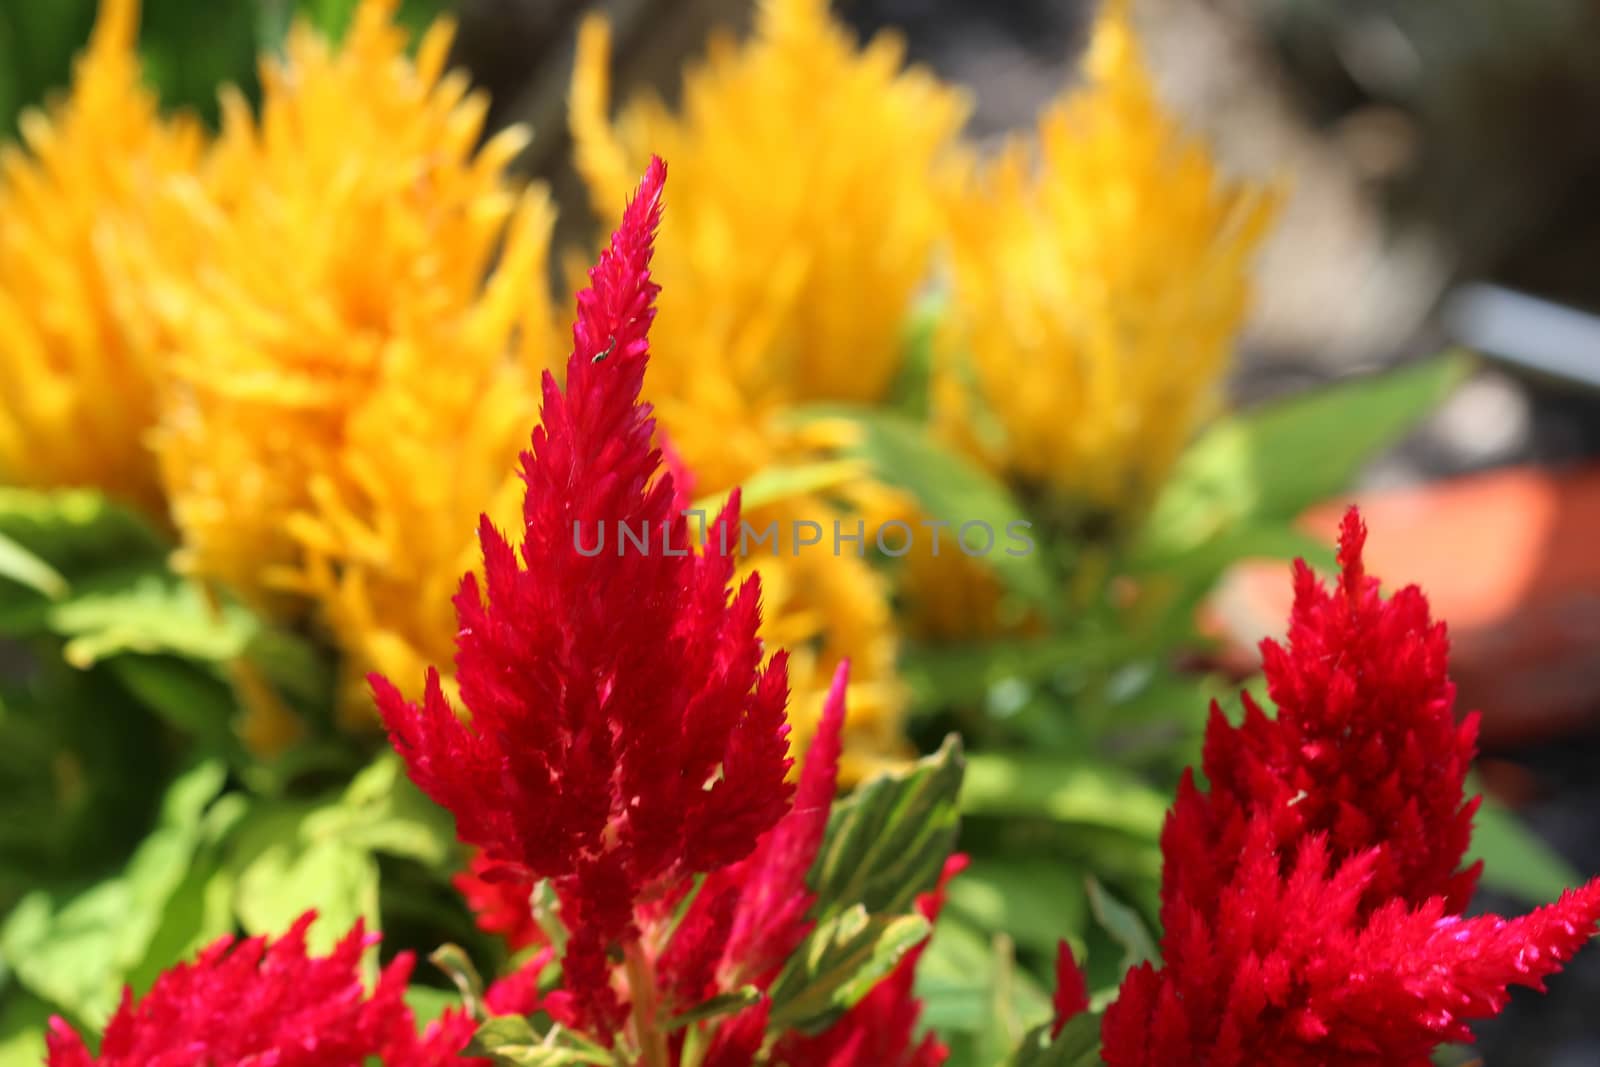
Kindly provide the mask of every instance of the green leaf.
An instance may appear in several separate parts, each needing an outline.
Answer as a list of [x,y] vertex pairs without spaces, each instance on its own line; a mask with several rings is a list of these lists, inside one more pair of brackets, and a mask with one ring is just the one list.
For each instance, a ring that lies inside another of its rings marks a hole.
[[816,899],[812,914],[820,918],[860,904],[873,915],[909,912],[917,895],[933,888],[955,843],[959,825],[958,799],[964,767],[959,739],[952,734],[936,754],[924,758],[907,770],[883,775],[858,788],[852,796],[834,805],[822,845],[807,877]]
[[36,1067],[45,1062],[45,1031],[52,1011],[50,1005],[25,991],[7,987],[0,981],[0,1067]]
[[453,944],[444,944],[430,954],[429,960],[449,977],[458,990],[467,1013],[476,1018],[482,1018],[484,986],[481,976],[464,950]]
[[228,793],[218,798],[204,814],[202,822],[202,845],[165,907],[142,960],[127,974],[127,981],[138,993],[148,989],[162,971],[235,929],[233,909],[234,880],[231,872],[222,865],[221,843],[246,814],[250,802],[240,793]]
[[1130,565],[1145,570],[1160,569],[1174,559],[1237,535],[1266,519],[1288,521],[1309,507],[1347,489],[1363,465],[1404,436],[1464,378],[1471,364],[1463,356],[1447,355],[1385,374],[1341,383],[1217,422],[1184,454],[1142,528]]
[[1122,968],[1126,970],[1148,961],[1159,961],[1159,950],[1155,940],[1139,913],[1117,899],[1095,879],[1091,877],[1085,880],[1091,910],[1096,920],[1125,951]]
[[405,1003],[412,1011],[416,1024],[420,1029],[430,1025],[447,1011],[462,1006],[458,992],[426,986],[412,985],[406,988],[404,996]]
[[377,928],[379,872],[375,858],[363,848],[336,838],[310,838],[304,834],[302,812],[289,806],[257,812],[243,828],[230,868],[237,880],[234,907],[240,922],[249,934],[279,935],[309,908],[318,911],[318,920],[307,936],[312,952],[325,953],[360,919],[371,929]]
[[1113,829],[1152,841],[1158,838],[1171,799],[1135,778],[1104,764],[1089,764],[1056,756],[991,753],[980,753],[969,757],[965,783],[961,795],[961,807],[965,814],[993,816],[1038,816],[1061,822],[1082,823]]
[[1067,671],[1094,667],[1124,661],[1134,654],[1134,637],[1123,633],[1093,637],[1078,632],[1041,637],[1011,638],[991,642],[910,646],[903,651],[900,668],[918,703],[942,707],[983,705],[994,686],[1014,681],[1037,683]]
[[762,996],[761,990],[754,986],[746,985],[732,991],[716,995],[670,1018],[663,1026],[668,1033],[682,1028],[739,1011],[759,1002]]
[[241,655],[260,626],[254,616],[235,603],[216,603],[197,584],[153,567],[102,575],[75,585],[70,595],[48,608],[47,628],[68,640],[63,655],[74,667],[85,668],[104,658],[123,653],[155,654],[168,653],[187,659],[224,663]]
[[1085,908],[1081,868],[1052,859],[1018,856],[976,857],[967,870],[948,884],[947,916],[962,916],[983,930],[1003,931],[1026,948],[1045,956],[1052,955],[1064,931],[1079,929]]
[[171,726],[201,741],[209,750],[237,759],[242,751],[233,723],[237,708],[231,688],[215,671],[204,665],[167,655],[152,656],[125,654],[107,660],[107,669],[132,695]]
[[941,321],[946,313],[950,297],[946,292],[937,291],[929,293],[920,299],[907,318],[902,331],[902,356],[900,369],[891,387],[888,404],[891,408],[920,421],[927,419],[930,401],[930,383],[936,357],[935,349]]
[[340,840],[353,848],[416,860],[438,873],[454,871],[458,857],[453,822],[448,812],[425,797],[403,772],[402,762],[392,750],[383,753],[354,778],[338,802],[308,816],[302,831],[308,837]]
[[[910,491],[930,518],[950,525],[940,532],[940,551],[962,551],[953,543],[963,524],[986,523],[994,543],[983,560],[1012,592],[1033,604],[1050,607],[1059,593],[1038,549],[1025,550],[1011,536],[1013,530],[1026,532],[1033,524],[1006,486],[964,456],[936,440],[915,420],[888,412],[833,406],[805,409],[794,416],[803,420],[845,420],[859,430],[859,440],[847,453],[865,460],[881,481]],[[932,538],[932,530],[917,535]]]
[[69,578],[112,562],[123,566],[136,562],[158,562],[164,559],[169,548],[143,518],[94,491],[80,489],[45,491],[0,487],[0,533]]
[[15,582],[52,600],[57,600],[68,591],[68,582],[55,568],[12,538],[0,531],[0,577]]
[[923,1005],[923,1025],[945,1036],[962,1063],[1001,1064],[1014,1049],[1028,1025],[1051,1014],[1051,997],[1027,971],[1017,967],[1014,946],[1006,935],[979,931],[950,910],[940,916],[933,934],[917,964],[914,990]]
[[324,951],[359,918],[375,929],[378,916],[379,872],[376,853],[415,860],[441,874],[455,868],[457,858],[450,816],[420,794],[401,771],[400,762],[393,752],[386,752],[359,773],[341,795],[313,802],[286,800],[260,806],[238,834],[229,864],[237,879],[235,907],[247,932],[278,934],[307,909],[315,908],[320,915],[308,938],[314,950]]
[[1326,573],[1336,569],[1335,551],[1331,543],[1308,535],[1294,525],[1294,518],[1273,517],[1247,520],[1238,527],[1191,550],[1174,556],[1135,556],[1127,561],[1127,568],[1132,575],[1162,571],[1203,583],[1208,588],[1215,578],[1235,562],[1244,559],[1277,560],[1290,561],[1301,558]]
[[464,1051],[465,1055],[490,1057],[498,1063],[515,1067],[611,1067],[618,1062],[610,1051],[558,1025],[547,1034],[539,1034],[527,1019],[514,1016],[500,1016],[484,1021]]
[[1058,1036],[1052,1040],[1050,1033],[1054,1023],[1042,1024],[1025,1037],[1009,1067],[1097,1067],[1100,1063],[1100,1017],[1097,1013],[1081,1012],[1068,1021]]
[[[558,957],[565,955],[568,933],[560,914],[560,901],[553,882],[548,879],[542,879],[535,884],[530,901],[535,922]],[[678,918],[682,917],[684,906],[680,906]],[[698,883],[694,892],[698,892]]]
[[866,995],[909,950],[926,938],[932,926],[921,915],[871,916],[859,903],[815,926],[770,987],[771,1011],[769,1028],[777,1032],[792,1028],[813,1034],[831,1023]]
[[1584,880],[1563,858],[1519,822],[1514,813],[1486,795],[1475,817],[1473,839],[1468,855],[1468,861],[1483,860],[1482,882],[1486,887],[1535,903],[1553,902],[1567,889],[1578,885]]
[[60,901],[46,889],[32,892],[17,905],[0,930],[0,949],[22,986],[92,1026],[102,1025],[115,1007],[125,977],[142,962],[160,929],[167,908],[182,885],[196,851],[204,841],[203,814],[223,785],[226,773],[220,763],[203,763],[174,782],[168,790],[158,827],[136,850],[122,874]]
[[[15,117],[24,102],[19,59],[14,33],[10,26],[8,16],[4,11],[0,11],[0,123],[4,124],[0,131],[0,137],[9,137],[14,127]],[[0,1063],[5,1062],[3,1054],[0,1054]]]

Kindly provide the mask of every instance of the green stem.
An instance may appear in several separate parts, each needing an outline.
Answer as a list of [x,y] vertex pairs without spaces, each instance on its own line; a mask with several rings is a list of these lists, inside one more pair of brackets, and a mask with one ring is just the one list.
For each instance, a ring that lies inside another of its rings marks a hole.
[[657,1025],[658,1008],[656,983],[652,963],[646,955],[639,941],[633,940],[624,947],[625,968],[629,989],[632,1019],[636,1038],[641,1051],[643,1067],[671,1067],[666,1036]]

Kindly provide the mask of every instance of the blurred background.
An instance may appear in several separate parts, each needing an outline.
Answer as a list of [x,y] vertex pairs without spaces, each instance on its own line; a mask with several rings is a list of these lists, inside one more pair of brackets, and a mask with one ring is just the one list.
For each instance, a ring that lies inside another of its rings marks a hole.
[[[1486,713],[1484,781],[1585,876],[1600,872],[1600,604],[1600,350],[1600,86],[1600,4],[1579,0],[1139,0],[1135,13],[1165,99],[1233,171],[1282,180],[1288,200],[1260,259],[1256,301],[1228,387],[1230,401],[1246,406],[1460,345],[1482,355],[1469,380],[1415,433],[1364,470],[1359,494],[1375,530],[1373,570],[1419,581],[1452,625],[1463,704]],[[603,9],[615,25],[616,97],[648,85],[672,100],[684,60],[700,52],[713,25],[748,26],[749,0],[407,0],[404,17],[420,25],[444,10],[460,19],[455,58],[492,97],[489,130],[524,121],[537,131],[518,168],[551,183],[560,209],[558,246],[587,234],[589,201],[569,164],[565,112],[576,24],[586,10]],[[1039,109],[1073,78],[1094,7],[1071,0],[839,0],[837,12],[865,37],[887,27],[904,34],[910,58],[974,94],[968,136],[987,147],[1032,124]],[[355,5],[347,0],[146,0],[143,51],[165,101],[215,118],[215,86],[228,80],[252,90],[254,54],[280,40],[296,9],[335,29]],[[1524,997],[1482,1033],[1486,1062],[1555,1067],[1600,1063],[1600,954],[1582,954],[1549,998]],[[93,0],[0,0],[0,124],[14,132],[20,111],[60,89],[95,16]],[[1246,568],[1229,577],[1212,611],[1241,658],[1284,617],[1281,567],[1259,575]],[[1320,531],[1332,529],[1332,511],[1306,519]],[[1489,896],[1482,906],[1519,910]]]

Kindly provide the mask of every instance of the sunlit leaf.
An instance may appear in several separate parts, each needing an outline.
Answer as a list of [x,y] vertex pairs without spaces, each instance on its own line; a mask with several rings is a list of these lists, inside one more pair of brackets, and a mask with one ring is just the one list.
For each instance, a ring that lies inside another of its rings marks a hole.
[[770,1026],[777,1031],[790,1028],[813,1034],[835,1020],[868,993],[910,949],[927,937],[931,926],[921,915],[872,916],[859,904],[820,923],[807,936],[768,990],[771,1003]]
[[1102,1062],[1100,1056],[1100,1015],[1084,1011],[1070,1019],[1055,1038],[1050,1037],[1053,1023],[1043,1024],[1025,1037],[1014,1058],[1008,1062],[1008,1067],[1097,1067]]
[[936,755],[926,757],[908,770],[886,774],[867,782],[848,798],[835,803],[824,840],[807,879],[817,899],[812,913],[820,918],[858,904],[874,915],[910,911],[917,895],[933,888],[953,847],[960,822],[957,800],[964,772],[959,740],[952,735]]
[[[880,481],[909,491],[931,518],[949,525],[941,534],[941,545],[948,551],[963,527],[972,524],[985,528],[987,549],[974,555],[995,572],[1010,590],[1031,603],[1049,608],[1055,603],[1057,590],[1030,531],[1032,523],[1006,486],[967,458],[932,437],[925,426],[912,419],[886,412],[842,407],[810,408],[794,417],[806,420],[839,420],[849,424],[856,439],[846,452],[865,461]],[[922,531],[919,536],[932,538],[932,531]]]
[[1125,971],[1146,961],[1159,961],[1159,951],[1154,937],[1137,911],[1120,901],[1092,877],[1086,880],[1089,905],[1096,920],[1125,951],[1122,967]]
[[670,1018],[663,1026],[669,1032],[726,1015],[735,1013],[760,1001],[763,993],[757,987],[747,985],[726,993],[716,995]]
[[1232,552],[1260,551],[1253,528],[1282,529],[1283,522],[1348,488],[1361,468],[1427,416],[1468,373],[1470,362],[1451,354],[1380,375],[1340,383],[1215,422],[1183,456],[1148,517],[1132,554],[1131,565],[1148,570],[1158,569],[1183,556],[1204,549],[1215,552],[1232,537],[1244,539]]
[[68,589],[68,582],[55,568],[12,538],[0,531],[0,578],[15,582],[52,600],[60,598]]
[[978,753],[969,757],[961,804],[965,813],[989,815],[1034,815],[1065,822],[1080,822],[1110,828],[1154,840],[1158,837],[1171,798],[1111,766],[1048,755],[996,753]]
[[164,914],[183,883],[195,853],[203,841],[203,814],[223,784],[225,772],[219,763],[204,763],[176,781],[168,791],[158,826],[137,849],[122,874],[71,896],[58,896],[45,889],[30,894],[19,903],[0,929],[0,948],[18,980],[28,990],[93,1026],[102,1025],[114,1008],[126,976],[143,961],[162,924]]

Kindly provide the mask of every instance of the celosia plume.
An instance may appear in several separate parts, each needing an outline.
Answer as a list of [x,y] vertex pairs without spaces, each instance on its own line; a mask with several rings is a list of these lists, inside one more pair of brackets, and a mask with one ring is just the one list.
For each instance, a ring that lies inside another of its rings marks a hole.
[[1087,83],[1070,89],[1041,117],[1032,142],[1012,144],[994,164],[966,181],[948,208],[953,296],[932,386],[936,420],[947,434],[1002,471],[1078,509],[1136,510],[1155,490],[1213,403],[1247,307],[1250,259],[1273,213],[1263,190],[1225,180],[1203,145],[1191,140],[1160,99],[1133,28],[1126,0],[1103,2],[1085,63]]
[[174,236],[150,223],[147,209],[164,182],[197,169],[203,146],[200,128],[192,119],[163,120],[154,93],[145,85],[137,48],[139,0],[103,0],[88,48],[75,64],[70,95],[44,112],[28,111],[20,118],[24,145],[0,149],[0,377],[0,480],[39,487],[81,486],[102,489],[158,518],[165,514],[154,459],[145,439],[156,417],[164,374],[158,358],[141,340],[151,309],[127,289],[117,266],[134,246],[160,245]]
[[[1539,988],[1592,934],[1600,912],[1600,879],[1520,919],[1462,916],[1478,867],[1460,868],[1477,802],[1463,800],[1464,775],[1474,754],[1475,717],[1455,722],[1444,625],[1432,622],[1422,592],[1409,586],[1385,600],[1361,563],[1365,531],[1354,509],[1345,518],[1340,547],[1341,578],[1329,591],[1299,562],[1288,646],[1264,643],[1264,668],[1279,713],[1272,719],[1252,703],[1236,728],[1214,707],[1205,744],[1206,792],[1187,773],[1164,831],[1163,966],[1142,965],[1128,975],[1102,1023],[1103,1056],[1112,1067],[1426,1067],[1439,1043],[1471,1040],[1469,1022],[1498,1013],[1512,984]],[[1062,1008],[1082,1007],[1076,994],[1062,997]]]
[[[749,41],[715,37],[704,62],[687,70],[681,108],[674,111],[650,96],[625,102],[615,123],[610,117],[608,28],[598,17],[584,24],[579,37],[570,111],[576,163],[598,205],[614,204],[652,151],[675,161],[674,209],[662,232],[656,273],[666,286],[654,335],[656,356],[646,393],[703,496],[727,492],[768,468],[804,465],[835,441],[786,425],[782,416],[797,404],[882,401],[902,364],[904,324],[915,295],[929,275],[941,220],[934,176],[952,153],[967,107],[962,95],[921,70],[905,68],[903,43],[882,33],[863,47],[823,0],[761,0]],[[844,775],[852,780],[884,758],[903,755],[903,690],[895,680],[896,641],[887,585],[865,560],[843,553],[791,551],[786,532],[779,553],[746,561],[764,573],[766,641],[793,651],[791,717],[801,744],[816,725],[833,670],[847,655],[852,663],[851,719],[846,728]],[[806,493],[754,510],[747,516],[758,530],[775,521],[782,532],[798,520],[853,527],[855,519],[819,493]]]
[[660,973],[683,1003],[692,1004],[749,983],[765,988],[812,927],[807,915],[814,900],[804,882],[823,839],[837,786],[848,668],[843,666],[837,671],[816,733],[808,749],[791,808],[745,859],[709,874],[701,887],[661,960]]
[[448,65],[453,26],[437,20],[417,39],[397,19],[397,0],[362,0],[337,45],[298,21],[280,54],[264,61],[259,114],[237,93],[224,94],[222,128],[203,177],[170,191],[167,208],[202,237],[204,270],[184,261],[136,273],[138,292],[156,309],[174,388],[155,439],[183,546],[179,562],[193,573],[222,582],[281,619],[311,618],[328,630],[342,654],[344,710],[373,725],[365,674],[374,669],[415,683],[426,664],[450,658],[455,627],[448,599],[477,554],[471,530],[481,511],[510,523],[520,500],[513,464],[537,411],[537,373],[564,351],[545,281],[553,208],[541,188],[518,189],[506,166],[526,141],[519,127],[483,137],[488,100]]
[[[823,841],[838,780],[847,669],[841,666],[830,689],[823,717],[807,754],[792,808],[745,860],[709,874],[683,918],[658,966],[664,985],[680,1005],[690,1006],[748,984],[765,992],[814,925],[809,915],[815,899],[806,882]],[[931,1034],[918,1041],[915,1032],[921,1004],[911,993],[915,969],[923,948],[919,945],[898,962],[894,970],[849,1011],[815,1036],[784,1036],[774,1049],[775,1062],[803,1067],[844,1067],[868,1063],[885,1067],[931,1067],[944,1061],[945,1049]],[[719,1062],[731,1067],[756,1062],[745,1039],[765,1032],[769,1004],[764,998],[722,1026],[712,1044]],[[931,922],[938,916],[947,882],[967,865],[964,855],[951,858],[935,891],[918,897],[917,908]]]
[[[372,678],[379,708],[414,781],[455,815],[459,836],[515,876],[554,880],[571,937],[564,962],[566,989],[577,998],[581,1019],[615,1026],[621,1008],[610,985],[608,952],[637,940],[635,906],[673,893],[691,876],[743,859],[789,806],[784,658],[780,652],[764,668],[758,639],[760,581],[751,577],[728,599],[732,558],[714,550],[691,552],[689,530],[651,440],[653,423],[640,401],[656,287],[648,272],[666,168],[654,160],[579,300],[564,393],[546,373],[541,423],[522,462],[526,490],[519,552],[485,517],[480,529],[485,580],[467,575],[458,594],[457,680],[470,723],[458,717],[431,668],[421,704],[409,703],[387,678]],[[603,526],[649,531],[650,550],[579,552]],[[737,522],[736,497],[710,534]]]
[[1052,1000],[1052,1006],[1055,1018],[1052,1036],[1058,1036],[1067,1021],[1089,1007],[1089,999],[1086,977],[1078,966],[1068,944],[1064,940],[1059,943],[1055,971],[1056,988]]
[[459,1057],[475,1027],[471,1019],[460,1011],[448,1011],[421,1035],[403,997],[414,960],[403,953],[386,967],[370,994],[361,982],[361,956],[377,937],[366,935],[360,922],[325,958],[308,956],[305,936],[315,916],[307,913],[277,940],[259,937],[238,943],[226,936],[201,952],[195,961],[177,965],[160,975],[149,992],[136,1001],[128,989],[105,1031],[98,1055],[91,1055],[80,1036],[60,1017],[50,1020],[47,1067],[193,1067],[197,1065],[270,1064],[274,1067],[348,1067],[368,1063],[391,1067],[444,1067],[487,1062]]
[[456,875],[452,881],[472,912],[478,926],[487,933],[499,935],[513,952],[540,942],[543,937],[529,904],[537,883],[530,874],[493,863],[480,852],[474,852],[467,870]]
[[1285,646],[1270,640],[1261,645],[1267,690],[1278,711],[1270,719],[1246,692],[1244,723],[1233,728],[1213,704],[1202,765],[1211,791],[1201,800],[1191,771],[1185,775],[1163,842],[1167,857],[1163,894],[1168,901],[1214,899],[1233,874],[1227,856],[1237,856],[1252,820],[1266,813],[1286,865],[1293,861],[1297,844],[1312,834],[1326,835],[1333,865],[1381,845],[1367,890],[1373,903],[1398,898],[1412,905],[1442,896],[1454,914],[1464,909],[1476,883],[1479,864],[1462,869],[1479,800],[1465,798],[1466,776],[1476,752],[1477,713],[1456,721],[1445,624],[1431,620],[1426,597],[1412,585],[1385,599],[1361,562],[1367,532],[1353,509],[1343,522],[1339,553],[1341,577],[1330,591],[1302,560],[1294,565],[1295,598]]

